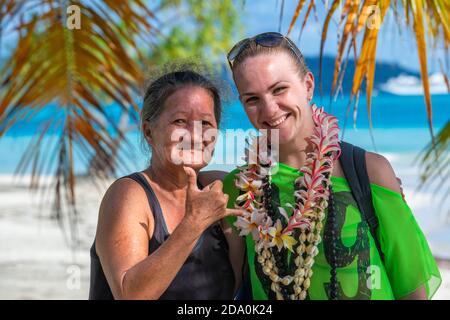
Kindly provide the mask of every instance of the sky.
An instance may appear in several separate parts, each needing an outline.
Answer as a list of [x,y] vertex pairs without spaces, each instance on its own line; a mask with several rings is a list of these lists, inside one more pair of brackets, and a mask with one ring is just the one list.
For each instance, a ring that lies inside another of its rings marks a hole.
[[[391,9],[388,13],[381,27],[377,49],[377,61],[389,62],[415,72],[420,71],[415,38],[410,26],[399,29]],[[262,32],[271,31],[279,31],[281,6],[282,0],[235,0],[236,5],[240,6],[241,21],[244,37],[252,36]],[[320,42],[323,23],[325,19],[325,6],[329,6],[331,0],[316,0],[317,14],[317,19],[311,15],[299,42],[299,33],[306,10],[307,4],[303,8],[290,36],[306,57],[319,56],[320,50]],[[336,56],[338,40],[337,33],[338,13],[329,25],[328,34],[324,49],[325,55]],[[286,34],[294,12],[299,0],[285,0],[281,28],[281,33]],[[432,49],[429,44],[428,57],[428,64],[429,74],[440,71],[438,57],[445,58],[445,53],[442,48]],[[3,34],[0,49],[0,57],[4,57],[17,38],[16,34]],[[159,0],[148,0],[151,8],[158,7]],[[241,40],[241,35],[236,35],[235,42]],[[450,63],[450,57],[446,57],[446,62]]]
[[[377,61],[390,62],[401,66],[412,71],[419,71],[419,66],[415,38],[410,28],[402,27],[400,31],[391,10],[388,11],[392,13],[387,15],[381,27],[377,49]],[[259,33],[269,31],[279,31],[279,25],[282,0],[246,0],[242,13],[242,21],[245,36],[252,36]],[[317,0],[317,22],[313,15],[309,18],[300,42],[298,40],[301,27],[306,10],[305,5],[290,35],[290,37],[299,47],[305,56],[318,56],[320,52],[320,42],[323,23],[325,19],[325,4],[332,2],[328,0]],[[327,39],[324,50],[325,54],[335,56],[337,51],[337,26],[338,22],[336,18],[330,23]],[[281,30],[282,33],[286,34],[294,12],[299,0],[285,0]],[[437,51],[429,50],[428,63],[429,73],[439,71],[439,66],[437,57],[444,57],[444,49],[436,50]]]

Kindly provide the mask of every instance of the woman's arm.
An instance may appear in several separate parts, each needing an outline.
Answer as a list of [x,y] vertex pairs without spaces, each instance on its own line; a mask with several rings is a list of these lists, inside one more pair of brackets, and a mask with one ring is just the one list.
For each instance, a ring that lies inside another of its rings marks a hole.
[[[402,190],[398,180],[392,167],[388,160],[384,157],[376,153],[366,152],[366,158],[367,170],[370,182],[386,188],[401,194],[404,199]],[[424,287],[421,287],[411,294],[402,298],[408,300],[426,300],[426,292]]]
[[182,221],[168,240],[149,256],[149,239],[153,236],[148,234],[148,229],[153,230],[154,222],[145,192],[136,182],[126,179],[121,179],[113,184],[106,193],[101,204],[96,239],[96,248],[105,274],[115,299],[158,299],[167,288],[189,255],[199,236]]
[[221,185],[210,186],[203,192],[196,190],[196,177],[192,177],[193,185],[187,195],[185,216],[168,239],[154,252],[149,255],[149,239],[153,236],[148,234],[148,229],[153,230],[153,219],[144,190],[136,183],[127,179],[122,179],[114,183],[107,192],[101,204],[96,240],[96,248],[105,274],[115,299],[158,299],[168,287],[186,260],[203,231],[211,224],[228,214],[234,214],[238,211],[226,209],[226,198],[221,191]]

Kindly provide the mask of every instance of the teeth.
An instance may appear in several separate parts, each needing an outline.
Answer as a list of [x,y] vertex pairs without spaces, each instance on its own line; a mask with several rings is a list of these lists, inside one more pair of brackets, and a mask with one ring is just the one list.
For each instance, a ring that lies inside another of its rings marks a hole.
[[268,122],[269,125],[273,127],[277,126],[284,122],[286,120],[287,116],[288,115],[286,115],[282,117],[276,121],[272,122]]

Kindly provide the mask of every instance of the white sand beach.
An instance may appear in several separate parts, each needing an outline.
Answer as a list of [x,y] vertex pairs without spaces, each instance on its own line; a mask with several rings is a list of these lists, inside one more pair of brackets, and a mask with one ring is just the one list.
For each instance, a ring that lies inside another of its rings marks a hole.
[[[94,237],[96,226],[98,209],[102,195],[107,188],[107,184],[99,190],[94,185],[84,178],[78,180],[77,192],[79,208],[79,222],[78,227],[79,243],[77,248],[72,254],[56,221],[50,217],[50,211],[48,205],[39,210],[39,198],[29,191],[24,181],[12,184],[11,176],[1,176],[0,181],[0,299],[87,299],[89,287],[89,250]],[[426,234],[434,254],[439,258],[446,258],[439,262],[443,283],[433,299],[450,299],[450,252],[448,239],[440,241],[441,232],[448,238],[450,225],[436,229],[436,223],[428,223],[430,209],[436,208],[435,202],[430,194],[422,192],[418,194],[414,193],[416,181],[414,170],[401,172],[407,200],[415,213],[417,219]],[[395,168],[395,158],[393,162]]]
[[98,208],[102,195],[106,189],[99,191],[95,186],[88,182],[79,180],[80,184],[77,189],[80,216],[78,225],[79,239],[79,244],[76,250],[72,251],[67,244],[64,234],[55,219],[50,216],[51,211],[48,205],[39,209],[40,199],[31,193],[24,183],[17,184],[13,187],[4,183],[9,178],[3,177],[0,181],[0,299],[87,299],[89,287],[89,249],[95,234]]

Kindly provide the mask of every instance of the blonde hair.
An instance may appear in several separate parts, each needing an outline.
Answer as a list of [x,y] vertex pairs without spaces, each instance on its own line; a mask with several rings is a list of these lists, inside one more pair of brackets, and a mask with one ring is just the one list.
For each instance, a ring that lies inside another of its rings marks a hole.
[[[305,61],[303,55],[299,56],[292,50],[288,44],[286,39],[283,39],[280,45],[272,47],[268,47],[260,45],[253,41],[251,41],[243,51],[233,60],[232,71],[234,75],[234,70],[248,58],[251,57],[257,56],[261,54],[274,54],[280,52],[284,52],[288,54],[291,58],[295,65],[302,79],[310,70]],[[294,45],[293,43],[290,45]]]

